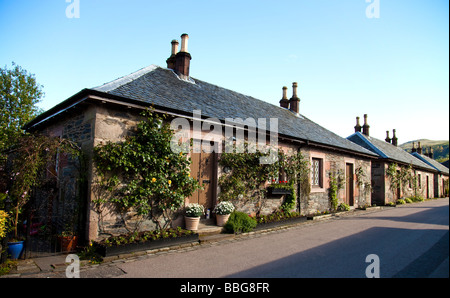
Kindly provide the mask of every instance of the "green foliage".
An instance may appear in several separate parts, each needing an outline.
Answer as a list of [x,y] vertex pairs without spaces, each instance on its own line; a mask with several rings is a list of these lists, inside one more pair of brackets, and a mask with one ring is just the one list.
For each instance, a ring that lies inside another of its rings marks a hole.
[[291,218],[297,218],[301,216],[300,213],[296,212],[276,211],[272,213],[267,215],[261,215],[256,218],[256,220],[258,224],[275,222],[285,220]]
[[8,274],[11,270],[17,267],[18,261],[16,260],[7,259],[5,263],[0,264],[0,276]]
[[12,210],[10,210],[10,217],[12,227],[14,231],[14,238],[18,239],[18,232],[17,227],[19,220],[19,216],[22,212],[24,207],[29,200],[32,190],[36,187],[44,183],[47,179],[47,168],[55,166],[56,156],[60,156],[64,154],[73,158],[81,156],[81,149],[75,144],[68,140],[40,135],[34,135],[28,134],[20,137],[16,142],[15,146],[12,148],[8,158],[9,162],[6,170],[9,174],[9,181],[3,184],[8,185],[7,194],[12,205]]
[[406,204],[406,201],[403,199],[398,199],[396,203],[398,205]]
[[338,204],[338,191],[344,187],[345,183],[344,175],[342,170],[337,170],[339,171],[331,171],[329,174],[329,198],[331,206],[331,210],[337,210]]
[[17,142],[18,138],[24,135],[23,126],[40,113],[40,109],[36,105],[43,96],[42,86],[37,83],[34,75],[30,74],[19,66],[12,62],[12,69],[4,68],[0,68],[0,158],[4,153],[2,152]]
[[135,212],[139,216],[149,216],[159,229],[163,229],[171,224],[174,212],[184,205],[184,199],[200,188],[198,181],[190,176],[190,160],[185,153],[176,153],[171,150],[170,143],[174,134],[168,123],[163,124],[163,119],[151,110],[146,110],[141,114],[145,119],[138,124],[134,135],[128,136],[124,142],[101,144],[94,148],[94,159],[98,176],[98,185],[96,202],[98,209],[105,203],[111,203],[124,220],[126,228],[130,230],[126,223],[126,214],[131,211]]
[[339,211],[348,211],[350,210],[350,206],[348,204],[342,203],[337,207],[338,212]]
[[417,179],[414,175],[412,164],[407,167],[399,166],[395,163],[391,163],[388,168],[385,175],[389,178],[390,182],[390,187],[391,191],[395,194],[398,188],[404,189],[411,183],[416,194],[418,189],[417,186]]
[[355,169],[355,173],[357,182],[357,185],[359,189],[365,196],[371,193],[372,189],[372,186],[370,182],[371,178],[369,177],[368,176],[366,172],[362,167],[359,167]]
[[95,242],[94,246],[99,244],[111,247],[112,246],[117,246],[129,244],[134,243],[143,243],[154,240],[170,238],[175,238],[190,235],[194,233],[193,231],[187,230],[178,227],[169,229],[146,231],[140,232],[136,232],[125,235],[112,236],[103,240],[99,242]]
[[219,180],[219,186],[221,187],[220,200],[229,201],[247,199],[254,201],[259,202],[259,206],[263,206],[262,202],[266,199],[267,193],[265,186],[266,181],[271,177],[277,177],[282,170],[289,179],[289,184],[274,184],[270,187],[285,187],[292,190],[292,195],[287,195],[282,208],[288,210],[295,208],[297,198],[294,185],[300,182],[302,195],[309,195],[310,190],[309,181],[309,165],[300,152],[290,155],[285,154],[282,150],[278,150],[278,160],[272,164],[260,164],[260,157],[265,156],[262,152],[250,153],[245,149],[244,153],[223,153],[219,162],[221,166],[233,169],[230,173],[222,175]]
[[246,213],[236,211],[232,213],[231,214],[227,222],[224,227],[225,231],[229,233],[235,233],[235,234],[243,232],[249,232],[255,228],[257,224],[256,220],[247,215]]
[[285,198],[283,203],[280,208],[282,211],[289,212],[296,207],[297,197],[295,192],[295,188],[292,180],[291,183],[287,184],[278,184],[272,185],[270,186],[276,188],[280,188],[291,191],[290,192],[290,193],[285,195]]
[[405,201],[407,203],[412,203],[414,202],[410,199],[412,198],[406,198]]

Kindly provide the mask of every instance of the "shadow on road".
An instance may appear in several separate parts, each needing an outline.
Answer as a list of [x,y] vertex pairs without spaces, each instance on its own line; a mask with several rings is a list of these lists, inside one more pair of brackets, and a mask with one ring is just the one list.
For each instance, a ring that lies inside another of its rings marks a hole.
[[[364,231],[284,258],[227,276],[231,278],[366,278],[365,272],[370,263],[364,262],[369,254],[377,254],[380,260],[380,277],[392,277],[400,272],[401,277],[410,277],[426,277],[448,257],[448,231],[442,230],[418,230],[374,227]],[[410,269],[404,269],[422,256],[426,256],[426,261],[421,261],[419,266],[415,266],[411,269],[416,271],[412,274]],[[447,237],[447,251],[442,249],[445,245],[445,233]],[[439,249],[433,249],[434,243],[440,243]]]

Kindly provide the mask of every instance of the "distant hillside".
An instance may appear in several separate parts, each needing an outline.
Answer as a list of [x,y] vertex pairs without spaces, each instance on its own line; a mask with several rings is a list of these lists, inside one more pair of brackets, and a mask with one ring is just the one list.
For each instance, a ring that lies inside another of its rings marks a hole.
[[426,150],[422,151],[424,152],[428,152],[430,146],[433,150],[434,154],[434,159],[440,162],[445,162],[443,161],[449,160],[449,141],[439,141],[423,139],[419,139],[419,140],[410,141],[400,145],[399,147],[406,150],[406,151],[411,152],[412,144],[414,142],[417,149],[418,143],[419,142],[421,143],[421,147]]

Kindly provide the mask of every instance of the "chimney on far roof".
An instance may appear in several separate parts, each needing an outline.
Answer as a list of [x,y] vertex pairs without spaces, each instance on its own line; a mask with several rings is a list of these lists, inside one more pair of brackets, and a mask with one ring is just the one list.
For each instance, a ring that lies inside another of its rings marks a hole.
[[369,136],[369,129],[370,127],[367,122],[367,114],[364,114],[364,123],[362,127],[363,131],[363,134],[367,136]]
[[389,131],[386,131],[386,136],[385,140],[387,143],[391,143],[391,139],[392,140],[389,136]]
[[395,146],[399,145],[398,144],[398,138],[396,136],[396,131],[397,130],[393,129],[393,131],[392,144]]
[[188,52],[188,41],[189,37],[188,34],[184,34],[182,35],[181,36],[181,48],[180,52],[177,53],[175,57],[175,66],[174,70],[181,78],[185,79],[189,77],[190,65],[190,61],[192,58],[190,54]]
[[167,64],[167,68],[175,70],[176,59],[176,55],[178,51],[178,47],[179,43],[177,40],[172,40],[171,45],[172,43],[172,49],[171,56],[166,60]]
[[434,153],[432,148],[430,145],[428,153],[428,157],[431,157],[429,158],[434,159]]
[[418,151],[417,150],[415,147],[415,144],[413,141],[412,146],[411,152],[413,153]]
[[287,89],[289,89],[285,86],[281,89],[283,89],[283,96],[279,103],[280,103],[280,107],[288,109],[289,107],[289,99],[287,97]]
[[357,132],[361,132],[361,128],[362,128],[360,124],[360,117],[356,117],[356,126],[354,127],[355,129],[355,133]]
[[297,89],[298,85],[297,82],[294,82],[293,85],[293,95],[291,99],[289,101],[290,106],[289,109],[293,112],[297,114],[299,114],[299,109],[300,99],[297,95]]
[[422,154],[422,151],[421,144],[419,141],[418,144],[417,153]]

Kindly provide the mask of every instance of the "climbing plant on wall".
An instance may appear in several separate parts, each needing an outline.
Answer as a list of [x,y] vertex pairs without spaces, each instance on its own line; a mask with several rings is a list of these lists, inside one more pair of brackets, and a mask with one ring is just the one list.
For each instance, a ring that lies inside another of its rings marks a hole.
[[108,195],[99,197],[94,201],[98,206],[109,202],[121,216],[127,229],[131,232],[138,229],[139,225],[132,227],[126,223],[130,218],[129,214],[135,214],[141,218],[149,217],[160,230],[170,226],[174,213],[184,205],[184,199],[200,188],[198,181],[190,176],[190,160],[186,153],[172,152],[170,144],[174,133],[168,123],[163,124],[164,116],[160,116],[149,109],[141,113],[145,120],[139,122],[133,135],[127,137],[123,142],[100,144],[94,148],[94,157],[98,178],[98,184],[100,191],[104,191]]
[[343,171],[339,169],[340,170],[334,171],[330,171],[329,174],[329,196],[331,208],[333,210],[337,210],[338,204],[338,194],[339,190],[343,189],[345,184],[345,180]]
[[297,200],[294,185],[300,183],[304,192],[309,194],[309,164],[304,158],[300,152],[290,155],[286,154],[281,150],[273,149],[278,151],[278,160],[272,164],[260,164],[260,157],[266,155],[259,151],[252,153],[244,152],[246,153],[223,153],[218,163],[223,167],[229,167],[231,171],[221,176],[219,180],[219,185],[221,189],[219,196],[220,200],[242,200],[247,199],[259,203],[259,207],[263,205],[263,201],[267,198],[267,191],[265,184],[270,177],[275,177],[279,175],[280,170],[284,172],[289,179],[288,183],[279,186],[292,190],[290,195],[286,195],[285,201],[282,206],[282,210],[290,210],[294,208]]
[[412,165],[410,165],[407,167],[399,166],[395,163],[391,163],[388,167],[386,174],[390,182],[390,187],[391,191],[395,194],[398,189],[405,190],[406,186],[411,183],[414,189],[416,196],[417,194],[417,181],[414,175]]

